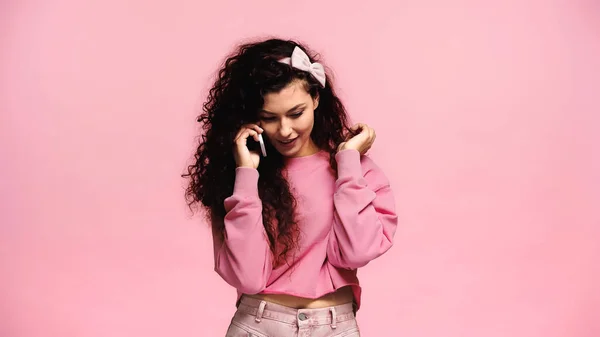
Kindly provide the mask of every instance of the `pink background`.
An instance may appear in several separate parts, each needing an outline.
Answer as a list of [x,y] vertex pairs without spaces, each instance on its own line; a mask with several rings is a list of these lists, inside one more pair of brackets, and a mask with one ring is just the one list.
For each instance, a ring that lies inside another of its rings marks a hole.
[[346,1],[148,1],[4,0],[0,6],[0,193],[0,335],[4,337],[94,336],[222,336],[234,309],[235,292],[213,272],[209,231],[184,206],[182,173],[193,150],[197,114],[212,75],[226,52],[242,38],[274,33],[306,40],[334,68],[339,90],[355,121],[369,122],[379,133],[372,157],[386,170],[396,191],[401,222],[394,249],[359,272],[364,288],[364,305],[358,316],[364,336],[565,337],[600,336],[600,150],[600,6],[597,1],[387,1],[350,2]]

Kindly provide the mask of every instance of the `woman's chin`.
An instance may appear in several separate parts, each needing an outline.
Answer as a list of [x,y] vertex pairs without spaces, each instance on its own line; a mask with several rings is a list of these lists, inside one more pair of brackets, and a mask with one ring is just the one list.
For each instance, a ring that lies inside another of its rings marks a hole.
[[285,149],[277,148],[278,152],[283,156],[286,157],[295,157],[297,156],[299,151],[294,149]]
[[300,157],[309,155],[313,154],[318,151],[318,147],[314,144],[310,138],[304,138],[300,136],[289,143],[275,142],[271,143],[282,156],[291,158],[296,157]]
[[279,153],[286,157],[293,157],[298,153],[301,148],[299,144],[300,139],[298,138],[293,141],[289,143],[285,144],[286,143],[279,143],[276,145],[276,149],[277,149]]
[[301,157],[311,155],[319,151],[314,144],[309,144],[307,141],[302,144],[296,144],[292,147],[284,147],[278,146],[277,149],[282,156],[292,158],[297,157]]

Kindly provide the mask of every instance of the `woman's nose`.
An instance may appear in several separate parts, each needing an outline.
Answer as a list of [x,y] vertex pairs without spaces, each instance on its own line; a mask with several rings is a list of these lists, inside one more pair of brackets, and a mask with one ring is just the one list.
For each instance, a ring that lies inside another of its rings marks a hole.
[[279,128],[279,133],[282,138],[288,138],[292,133],[292,129],[290,123],[285,121],[282,121]]

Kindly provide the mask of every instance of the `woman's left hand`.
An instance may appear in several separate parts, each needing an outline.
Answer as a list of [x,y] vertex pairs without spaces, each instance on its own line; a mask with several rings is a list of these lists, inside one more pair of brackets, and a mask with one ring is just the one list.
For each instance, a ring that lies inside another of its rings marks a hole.
[[338,147],[337,152],[349,149],[354,149],[358,151],[361,155],[366,153],[370,149],[374,142],[376,137],[375,130],[367,125],[362,123],[358,123],[350,128],[353,132],[360,132],[346,141],[341,143]]

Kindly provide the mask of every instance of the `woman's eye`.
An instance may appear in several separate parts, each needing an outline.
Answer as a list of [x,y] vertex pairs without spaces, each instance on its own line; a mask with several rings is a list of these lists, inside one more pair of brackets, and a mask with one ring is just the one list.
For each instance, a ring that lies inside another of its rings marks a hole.
[[[260,119],[266,122],[271,122],[277,120],[277,117],[272,116],[266,117],[268,116],[264,116],[260,117]],[[290,115],[287,115],[292,118],[296,118],[300,117],[303,113],[304,112],[303,110]]]

